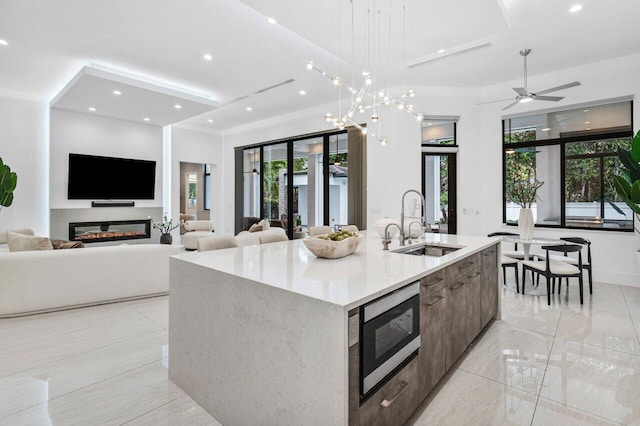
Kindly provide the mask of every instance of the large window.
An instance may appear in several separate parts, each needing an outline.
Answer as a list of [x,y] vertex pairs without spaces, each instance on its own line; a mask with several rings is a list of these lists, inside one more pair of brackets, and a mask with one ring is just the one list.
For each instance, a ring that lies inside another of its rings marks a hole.
[[617,195],[613,186],[613,177],[617,173],[619,165],[617,154],[618,147],[629,148],[632,140],[632,101],[626,101],[554,112],[503,119],[503,165],[504,175],[503,190],[504,198],[503,221],[511,225],[517,222],[520,207],[514,201],[513,191],[519,187],[521,182],[543,182],[537,193],[538,197],[532,208],[537,226],[633,231],[633,214]]
[[[236,231],[245,230],[262,218],[268,218],[273,226],[283,227],[291,238],[299,231],[306,231],[309,226],[355,224],[364,229],[366,218],[357,207],[354,197],[359,199],[366,195],[363,190],[353,192],[353,185],[365,186],[362,176],[365,144],[362,136],[356,137],[354,132],[345,130],[298,137],[282,141],[270,142],[253,146],[236,148]],[[355,175],[353,180],[350,165],[351,149],[355,154]]]

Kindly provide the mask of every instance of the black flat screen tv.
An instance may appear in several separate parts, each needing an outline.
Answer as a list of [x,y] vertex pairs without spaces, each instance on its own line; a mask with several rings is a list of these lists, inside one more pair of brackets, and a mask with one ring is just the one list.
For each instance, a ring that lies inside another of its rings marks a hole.
[[98,156],[69,153],[68,199],[97,200],[139,200],[154,199],[156,162],[154,161],[109,157]]

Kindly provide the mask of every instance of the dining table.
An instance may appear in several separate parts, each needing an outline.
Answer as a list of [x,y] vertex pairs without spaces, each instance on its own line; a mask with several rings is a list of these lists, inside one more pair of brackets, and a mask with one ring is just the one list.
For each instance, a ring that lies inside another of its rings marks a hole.
[[566,242],[562,240],[549,238],[539,237],[535,237],[531,239],[523,239],[519,236],[504,236],[501,241],[519,244],[523,247],[524,260],[530,260],[530,251],[532,245],[551,245],[566,244]]

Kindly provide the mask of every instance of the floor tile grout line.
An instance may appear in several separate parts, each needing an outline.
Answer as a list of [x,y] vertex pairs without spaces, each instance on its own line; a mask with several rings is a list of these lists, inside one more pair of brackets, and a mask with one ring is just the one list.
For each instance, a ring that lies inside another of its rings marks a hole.
[[[635,332],[638,343],[640,346],[640,333],[638,333],[635,322],[634,322],[632,314],[631,316],[631,311],[629,307],[629,304],[625,295],[624,291],[621,289],[623,300],[624,298],[625,304],[626,309],[627,307],[627,312],[631,321],[632,326],[634,331]],[[637,325],[640,326],[640,324]]]
[[492,378],[490,378],[486,377],[474,372],[465,369],[461,367],[457,367],[457,370],[461,370],[465,372],[466,373],[471,374],[475,376],[492,382],[509,388],[526,394],[530,396],[534,397],[538,396],[534,393],[525,390],[499,381]]
[[44,404],[47,404],[60,398],[66,396],[70,395],[77,392],[88,388],[131,372],[148,366],[163,360],[162,356],[161,358],[141,365],[137,367],[129,369],[115,375],[81,387],[69,392],[59,395],[55,397],[31,406],[19,410],[6,415],[0,416],[0,420],[16,415]]
[[538,400],[541,400],[559,405],[581,413],[588,416],[597,418],[598,419],[609,422],[612,422],[619,425],[624,425],[624,423],[608,418],[598,414],[592,413],[583,409],[552,399],[540,396]]
[[152,412],[169,404],[182,398],[184,398],[188,396],[186,393],[185,394],[177,397],[171,400],[161,404],[131,419],[119,424],[119,426],[123,426],[129,424],[137,419],[138,419]]
[[130,340],[139,339],[147,336],[151,334],[161,332],[159,331],[167,332],[167,330],[160,326],[160,328],[155,330],[134,336],[98,347],[82,352],[75,353],[71,355],[41,364],[36,365],[23,370],[16,371],[4,376],[0,376],[0,380],[16,375],[25,373],[32,369],[45,367],[50,364],[68,360],[75,357],[85,355],[89,353],[101,350],[119,344],[128,342]]

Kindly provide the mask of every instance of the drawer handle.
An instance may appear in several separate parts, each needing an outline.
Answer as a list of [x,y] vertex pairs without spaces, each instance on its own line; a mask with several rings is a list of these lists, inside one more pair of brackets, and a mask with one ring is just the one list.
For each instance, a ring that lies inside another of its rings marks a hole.
[[440,279],[435,282],[430,284],[428,283],[425,285],[428,287],[432,287],[437,285],[443,281],[444,281],[444,278],[442,278]]
[[445,298],[441,296],[437,296],[433,298],[429,301],[425,302],[425,304],[427,307],[431,307],[435,305],[444,299]]
[[390,399],[389,400],[385,399],[380,403],[381,406],[386,408],[390,406],[401,394],[404,390],[406,390],[409,384],[409,383],[405,381],[401,381],[400,383],[398,392]]
[[481,272],[477,271],[474,275],[470,275],[466,277],[469,278],[469,279],[477,277],[479,275],[480,275]]
[[459,289],[465,285],[465,282],[459,282],[458,281],[457,286],[450,288],[454,291],[458,290]]
[[467,262],[463,265],[458,267],[459,270],[461,270],[473,265],[475,263],[471,261],[470,261],[468,262]]

